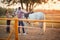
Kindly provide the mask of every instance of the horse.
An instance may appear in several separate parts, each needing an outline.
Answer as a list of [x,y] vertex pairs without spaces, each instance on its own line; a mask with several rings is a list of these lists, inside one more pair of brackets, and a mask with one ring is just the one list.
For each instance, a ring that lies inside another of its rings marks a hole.
[[[42,12],[34,12],[29,14],[28,15],[28,19],[37,20],[44,20],[45,19],[44,15],[46,15]],[[42,29],[43,26],[43,22],[38,22],[39,25]],[[31,23],[30,23],[30,24],[34,25]]]

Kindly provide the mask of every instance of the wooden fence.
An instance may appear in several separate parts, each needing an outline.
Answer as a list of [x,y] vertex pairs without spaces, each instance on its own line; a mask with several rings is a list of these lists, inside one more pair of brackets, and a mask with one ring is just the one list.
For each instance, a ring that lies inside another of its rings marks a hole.
[[[12,18],[0,18],[0,20],[14,20],[15,21],[14,25],[15,31],[15,40],[18,40],[18,20],[26,21],[37,22],[43,22],[44,23],[43,28],[44,33],[46,28],[45,22],[46,24],[46,22],[55,23],[60,23],[60,20],[34,20],[28,19],[24,19]],[[12,33],[12,31],[7,39],[7,40],[11,40],[10,39]]]

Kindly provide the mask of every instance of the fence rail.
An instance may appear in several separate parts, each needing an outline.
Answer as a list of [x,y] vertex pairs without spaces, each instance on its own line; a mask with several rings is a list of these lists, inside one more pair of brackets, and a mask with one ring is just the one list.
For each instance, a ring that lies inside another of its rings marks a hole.
[[15,20],[26,21],[37,22],[45,22],[56,23],[60,23],[60,20],[38,20],[28,19],[24,19],[12,18],[0,18],[0,20]]
[[[15,30],[15,40],[18,40],[18,20],[26,21],[37,22],[43,22],[44,23],[43,27],[44,33],[46,28],[46,27],[45,23],[48,22],[52,23],[50,22],[55,23],[60,23],[60,20],[34,20],[28,19],[24,19],[12,18],[0,18],[0,20],[14,20],[15,22],[14,26]],[[10,34],[8,38],[7,40],[11,39],[10,38]]]

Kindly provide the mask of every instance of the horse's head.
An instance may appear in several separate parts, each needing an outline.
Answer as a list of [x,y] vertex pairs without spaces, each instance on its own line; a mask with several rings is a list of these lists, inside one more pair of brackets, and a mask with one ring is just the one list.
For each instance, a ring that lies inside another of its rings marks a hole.
[[27,20],[28,18],[30,13],[31,15],[32,13],[33,12],[29,12],[24,15]]

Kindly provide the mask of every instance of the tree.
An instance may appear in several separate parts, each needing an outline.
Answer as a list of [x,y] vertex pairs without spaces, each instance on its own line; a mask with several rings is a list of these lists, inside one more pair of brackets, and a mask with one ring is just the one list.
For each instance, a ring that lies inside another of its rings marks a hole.
[[23,0],[23,3],[27,4],[26,5],[26,10],[28,11],[32,11],[33,7],[35,3],[41,3],[40,0]]
[[[18,2],[21,3],[21,6],[23,10],[23,2],[26,6],[26,10],[28,11],[32,11],[34,7],[38,4],[41,4],[42,2],[46,3],[46,0],[17,0],[19,1],[15,0],[5,0],[8,2],[8,6]],[[35,5],[33,4],[38,3]]]
[[19,1],[21,4],[22,10],[23,8],[23,0],[19,0]]
[[0,8],[0,16],[5,15],[5,13],[6,9],[1,7]]

